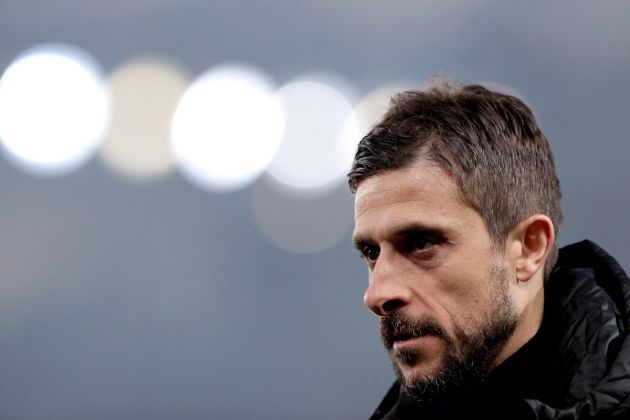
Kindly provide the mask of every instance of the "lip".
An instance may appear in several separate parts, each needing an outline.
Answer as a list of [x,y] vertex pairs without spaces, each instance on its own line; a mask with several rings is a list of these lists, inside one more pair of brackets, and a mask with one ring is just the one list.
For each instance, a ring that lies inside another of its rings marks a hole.
[[395,340],[393,344],[393,348],[396,349],[416,344],[416,343],[425,336],[421,335],[417,335],[419,336],[414,336],[397,339]]

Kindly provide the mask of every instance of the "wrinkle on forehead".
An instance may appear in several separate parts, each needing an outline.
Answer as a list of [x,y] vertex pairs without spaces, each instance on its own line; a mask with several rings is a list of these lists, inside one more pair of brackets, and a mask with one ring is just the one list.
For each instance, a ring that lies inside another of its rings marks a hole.
[[449,195],[454,198],[459,198],[459,191],[451,175],[440,167],[426,159],[422,159],[406,167],[381,173],[366,179],[359,185],[355,197],[355,220],[368,210],[374,210],[386,205],[412,201],[427,202],[432,195]]

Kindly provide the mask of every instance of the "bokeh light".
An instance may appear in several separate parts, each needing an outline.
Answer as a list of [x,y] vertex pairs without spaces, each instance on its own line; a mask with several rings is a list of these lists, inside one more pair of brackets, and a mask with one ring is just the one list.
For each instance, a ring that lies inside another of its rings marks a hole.
[[123,64],[111,74],[108,81],[112,102],[112,115],[109,129],[101,146],[101,156],[107,165],[121,175],[136,180],[154,179],[167,173],[174,167],[174,158],[169,140],[170,126],[177,105],[190,82],[190,78],[183,69],[168,60],[155,57],[137,59]]
[[357,145],[361,138],[366,135],[383,116],[389,106],[390,99],[396,94],[403,91],[409,90],[414,88],[413,83],[409,82],[400,81],[390,83],[373,90],[363,97],[354,108],[352,113],[348,118],[347,126],[351,127],[356,124],[356,128],[350,132],[346,132],[344,141],[341,142],[342,151],[341,153],[345,161],[353,162],[352,161],[356,152]]
[[258,182],[252,190],[251,201],[252,213],[258,229],[265,239],[279,248],[292,253],[313,253],[320,252],[335,245],[344,238],[348,237],[353,225],[353,198],[344,184],[324,194],[314,195],[306,193],[299,194],[285,194],[285,191],[276,188],[267,182]]
[[253,67],[240,64],[225,64],[209,70],[194,81],[185,93],[176,110],[171,129],[171,138],[176,160],[183,173],[193,182],[210,190],[227,191],[238,189],[252,182],[261,174],[275,155],[282,140],[285,117],[282,105],[273,94],[274,86],[268,77],[261,71]]
[[502,93],[506,95],[514,96],[519,99],[529,107],[535,115],[537,114],[536,107],[528,98],[525,94],[514,87],[500,82],[492,81],[485,81],[477,83],[483,86],[490,90]]
[[359,129],[359,136],[364,137],[382,117],[389,107],[391,98],[401,92],[413,89],[419,89],[419,86],[414,86],[412,82],[401,81],[397,81],[379,87],[371,91],[363,97],[353,110],[358,121]]
[[87,52],[72,46],[60,44],[44,44],[25,51],[12,62],[0,80],[0,139],[9,158],[21,168],[33,174],[54,175],[66,173],[79,167],[91,157],[101,140],[109,118],[109,101],[103,75],[99,65]]
[[284,104],[287,111],[287,126],[282,144],[275,158],[267,170],[269,175],[281,185],[296,189],[310,190],[314,192],[322,192],[334,187],[344,177],[350,166],[352,155],[348,154],[348,142],[356,144],[358,127],[352,112],[354,95],[349,84],[336,78],[314,74],[295,79],[278,89],[277,94]]

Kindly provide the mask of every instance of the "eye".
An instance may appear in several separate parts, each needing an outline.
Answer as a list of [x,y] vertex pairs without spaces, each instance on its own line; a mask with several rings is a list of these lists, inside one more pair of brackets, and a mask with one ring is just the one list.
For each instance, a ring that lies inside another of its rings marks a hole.
[[425,234],[418,234],[416,235],[411,235],[406,238],[403,243],[404,250],[409,253],[413,253],[420,256],[424,256],[431,252],[434,246],[440,243],[440,240],[432,237]]
[[367,245],[363,247],[360,249],[362,255],[366,260],[367,262],[372,263],[376,261],[377,260],[380,253],[380,249],[375,246]]
[[416,250],[421,251],[426,249],[433,245],[433,243],[431,240],[424,236],[418,236],[420,237],[410,238],[409,244],[409,248],[412,250]]

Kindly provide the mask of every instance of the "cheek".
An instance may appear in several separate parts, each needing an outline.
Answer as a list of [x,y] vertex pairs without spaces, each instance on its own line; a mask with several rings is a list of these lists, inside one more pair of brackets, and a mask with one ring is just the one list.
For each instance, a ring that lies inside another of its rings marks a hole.
[[450,296],[454,299],[465,301],[469,299],[475,299],[475,296],[480,295],[482,290],[487,290],[489,275],[489,269],[483,267],[477,262],[476,264],[468,261],[455,263],[451,262],[443,264],[435,271],[435,275],[438,280],[437,286],[446,294]]
[[439,279],[436,285],[437,289],[436,295],[442,296],[442,304],[443,308],[456,323],[471,326],[484,316],[488,307],[491,296],[490,289],[491,276],[489,268],[482,267],[472,264],[462,264],[457,266],[442,267],[441,272],[437,277]]

